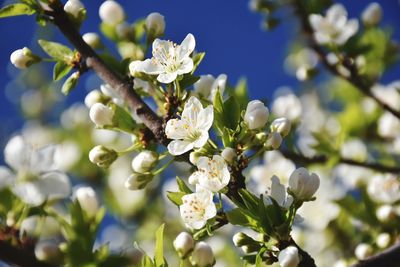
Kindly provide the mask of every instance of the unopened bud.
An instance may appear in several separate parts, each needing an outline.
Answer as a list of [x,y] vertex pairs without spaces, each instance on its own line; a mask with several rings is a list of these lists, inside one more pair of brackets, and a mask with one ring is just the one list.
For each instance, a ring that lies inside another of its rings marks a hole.
[[376,239],[376,243],[379,248],[387,248],[391,242],[391,238],[390,234],[386,233],[382,233],[378,235]]
[[158,154],[155,152],[147,150],[140,152],[132,161],[132,168],[135,172],[140,173],[144,173],[149,171],[157,164],[158,160]]
[[376,215],[379,221],[386,223],[396,218],[397,215],[395,209],[390,205],[381,205],[376,211]]
[[106,0],[108,1],[103,2],[99,9],[99,15],[102,21],[107,24],[114,25],[118,24],[124,20],[125,16],[124,10],[123,9],[121,5],[115,1],[111,0]]
[[102,43],[98,34],[94,32],[88,32],[90,33],[85,33],[82,37],[83,39],[88,45],[94,49],[98,49],[102,47]]
[[62,254],[58,246],[55,242],[49,241],[39,241],[36,245],[34,250],[36,258],[41,261],[53,263],[59,263],[62,257]]
[[297,267],[300,262],[300,259],[298,254],[298,250],[297,248],[293,246],[290,246],[279,252],[278,259],[279,263],[281,267]]
[[113,125],[113,121],[114,113],[113,109],[101,103],[95,103],[95,104],[91,106],[89,114],[91,120],[98,126],[102,127],[108,125]]
[[85,105],[89,108],[91,108],[93,105],[102,101],[103,96],[99,90],[93,90],[87,94],[84,101]]
[[248,103],[244,117],[244,119],[248,126],[250,130],[259,129],[263,127],[264,127],[268,120],[269,112],[268,108],[264,106],[264,105],[261,101],[257,100],[254,100]]
[[370,245],[365,243],[358,244],[355,250],[355,255],[357,259],[362,260],[366,259],[367,258],[373,254],[373,250],[371,246]]
[[290,175],[289,182],[289,190],[297,199],[302,200],[307,200],[311,199],[319,187],[320,180],[317,174],[313,173],[310,174],[305,168],[298,168]]
[[99,204],[97,199],[96,192],[90,187],[81,187],[77,189],[75,193],[76,199],[79,203],[83,211],[84,210],[85,211],[89,218],[93,218],[96,214],[97,213],[99,208]]
[[35,63],[37,63],[41,60],[39,56],[34,55],[30,49],[26,47],[24,47],[24,48],[16,50],[10,55],[10,60],[12,64],[16,67],[20,69],[24,69]]
[[279,133],[275,132],[271,132],[268,136],[268,138],[266,142],[266,146],[268,147],[272,147],[274,150],[278,149],[281,145],[283,140],[281,135]]
[[288,135],[290,131],[291,127],[291,122],[287,118],[281,117],[283,118],[278,118],[274,120],[271,124],[271,130],[272,132],[276,132],[280,134],[284,137]]
[[224,159],[225,161],[229,163],[233,162],[234,158],[237,156],[236,151],[236,150],[230,147],[226,147],[221,153],[221,155]]
[[138,190],[142,189],[152,180],[153,176],[149,174],[132,173],[125,182],[124,185],[127,189],[132,190]]
[[107,148],[103,146],[99,145],[100,146],[95,146],[89,153],[89,158],[91,162],[99,166],[99,167],[106,168],[110,166],[118,157],[118,155],[116,151],[112,149]]
[[164,16],[157,12],[153,12],[147,16],[145,21],[146,29],[153,37],[157,37],[162,35],[164,33],[165,27],[165,23]]
[[382,16],[382,9],[379,3],[375,2],[373,2],[368,5],[362,13],[361,17],[364,24],[368,26],[374,26],[378,24],[381,20]]
[[185,232],[181,232],[176,238],[173,242],[173,245],[175,249],[178,253],[180,258],[184,258],[193,250],[195,243],[191,235]]
[[73,17],[78,19],[81,13],[84,9],[84,5],[78,0],[69,0],[65,3],[64,8],[64,10]]
[[198,267],[206,267],[213,266],[215,262],[215,260],[213,252],[210,246],[206,243],[202,241],[201,241],[196,244],[196,245],[192,253],[191,262],[193,266]]

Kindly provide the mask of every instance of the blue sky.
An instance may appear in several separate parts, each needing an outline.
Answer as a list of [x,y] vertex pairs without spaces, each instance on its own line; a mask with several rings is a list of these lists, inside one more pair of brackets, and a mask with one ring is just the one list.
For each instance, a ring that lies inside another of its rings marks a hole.
[[[250,11],[248,7],[248,1],[236,0],[204,0],[200,1],[180,0],[121,0],[120,3],[124,6],[130,22],[140,17],[144,17],[151,12],[157,11],[165,15],[167,27],[165,37],[179,43],[189,32],[195,35],[197,43],[197,51],[206,51],[206,56],[198,70],[198,74],[209,74],[217,75],[221,73],[227,73],[230,84],[235,84],[240,77],[247,77],[252,98],[269,98],[277,87],[285,85],[296,87],[298,84],[295,79],[287,74],[283,68],[283,62],[288,48],[289,42],[296,32],[296,20],[290,15],[284,16],[282,25],[270,32],[266,32],[261,29],[261,16]],[[0,130],[0,142],[5,133],[9,134],[21,125],[18,114],[18,108],[5,97],[5,89],[11,78],[10,73],[17,71],[9,63],[9,55],[13,50],[26,46],[32,47],[32,36],[36,27],[33,17],[8,18],[0,21],[0,36],[2,37],[0,55],[0,64],[4,70],[0,72],[0,119],[2,123]],[[384,24],[395,26],[400,25],[400,5],[398,0],[385,0],[380,2],[384,9]],[[88,9],[88,19],[82,27],[82,32],[95,31],[100,20],[98,14],[98,8],[102,1],[92,1],[82,1]],[[363,9],[371,1],[361,0],[355,1],[342,1],[348,9],[351,17],[358,17]],[[80,88],[66,99],[70,103],[82,100],[85,94],[85,90]],[[400,77],[400,68],[396,67],[383,77],[383,81],[387,82]],[[395,33],[396,40],[400,40],[400,29],[396,28]],[[56,40],[66,43],[62,36],[58,36]]]

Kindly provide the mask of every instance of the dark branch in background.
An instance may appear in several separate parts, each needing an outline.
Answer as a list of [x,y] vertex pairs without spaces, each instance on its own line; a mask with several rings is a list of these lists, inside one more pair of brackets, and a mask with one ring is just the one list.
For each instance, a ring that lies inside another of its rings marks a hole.
[[380,266],[385,267],[398,267],[400,262],[400,243],[398,243],[376,255],[372,256],[353,265],[350,267],[376,267]]
[[[361,162],[350,159],[343,158],[339,158],[338,161],[340,163],[356,166],[367,168],[378,171],[383,172],[392,173],[396,174],[400,173],[400,167],[383,165],[376,163]],[[312,157],[308,157],[289,151],[282,150],[281,152],[284,156],[285,157],[294,161],[297,162],[305,164],[322,164],[327,163],[329,159],[328,157],[324,155],[320,155]]]
[[400,112],[387,104],[377,97],[371,92],[371,83],[364,78],[359,75],[357,68],[354,63],[354,60],[350,58],[345,58],[343,61],[344,66],[349,69],[351,75],[348,78],[340,74],[334,65],[329,64],[325,50],[317,43],[313,35],[313,29],[312,29],[308,19],[309,13],[308,15],[303,5],[305,1],[299,0],[294,0],[293,4],[296,13],[300,20],[302,30],[307,39],[309,47],[313,49],[318,55],[321,61],[328,70],[334,75],[342,78],[346,80],[350,83],[362,93],[367,96],[374,100],[379,106],[392,114],[396,117],[400,119]]
[[33,252],[33,249],[20,248],[16,246],[11,246],[8,241],[0,240],[0,259],[5,262],[11,264],[12,266],[33,267],[54,267],[54,266],[37,260]]

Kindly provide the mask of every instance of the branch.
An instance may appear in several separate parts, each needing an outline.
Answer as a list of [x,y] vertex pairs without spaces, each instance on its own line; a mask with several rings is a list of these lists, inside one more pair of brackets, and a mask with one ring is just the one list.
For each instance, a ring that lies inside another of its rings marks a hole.
[[353,265],[350,267],[373,267],[378,266],[391,267],[395,267],[399,266],[400,258],[400,243],[398,243],[376,255],[372,256]]
[[305,251],[291,238],[289,239],[291,240],[281,242],[279,245],[279,249],[282,250],[288,247],[289,246],[295,246],[298,250],[298,252],[301,256],[301,260],[298,266],[299,267],[317,267],[313,258]]
[[[378,163],[373,163],[361,162],[350,159],[344,158],[340,158],[339,163],[368,168],[374,170],[382,172],[392,173],[396,174],[400,173],[400,167],[382,165]],[[319,155],[312,157],[308,157],[290,151],[286,151],[282,150],[281,152],[284,156],[285,157],[294,161],[299,162],[305,164],[322,164],[328,162],[329,158],[324,155]]]
[[164,133],[164,129],[162,120],[157,115],[136,93],[133,89],[131,82],[123,80],[116,72],[104,63],[104,62],[88,44],[83,40],[81,35],[68,17],[67,13],[64,11],[62,3],[58,1],[52,1],[51,5],[52,11],[48,11],[47,14],[52,18],[52,22],[56,25],[63,34],[79,52],[85,61],[87,66],[93,69],[102,80],[110,85],[126,102],[133,112],[135,112],[143,122],[147,128],[149,128],[156,138],[159,143],[166,145],[168,142]]
[[327,55],[323,48],[317,43],[313,35],[313,30],[309,22],[307,12],[302,4],[302,0],[295,0],[293,3],[296,13],[300,19],[301,27],[309,43],[309,47],[313,49],[318,55],[321,61],[328,70],[334,75],[341,78],[346,80],[350,83],[362,93],[366,96],[372,99],[382,108],[392,114],[396,117],[400,119],[400,112],[384,102],[373,94],[371,91],[371,86],[370,82],[364,79],[359,74],[354,64],[354,60],[350,58],[345,58],[343,63],[345,67],[349,69],[351,75],[347,77],[340,74],[334,65],[329,64],[327,59]]
[[13,246],[8,242],[0,239],[0,259],[3,261],[13,265],[24,267],[55,267],[51,265],[37,260],[34,254],[32,249],[28,249],[20,248]]

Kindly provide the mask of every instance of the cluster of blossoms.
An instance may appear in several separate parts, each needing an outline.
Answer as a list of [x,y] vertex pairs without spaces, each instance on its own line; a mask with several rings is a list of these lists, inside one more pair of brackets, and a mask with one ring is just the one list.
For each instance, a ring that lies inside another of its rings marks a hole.
[[196,243],[190,234],[185,232],[181,232],[175,239],[173,242],[173,246],[178,253],[180,258],[183,259],[190,257],[190,261],[193,266],[202,267],[206,267],[215,265],[215,260],[213,252],[210,246],[205,242],[201,241]]

